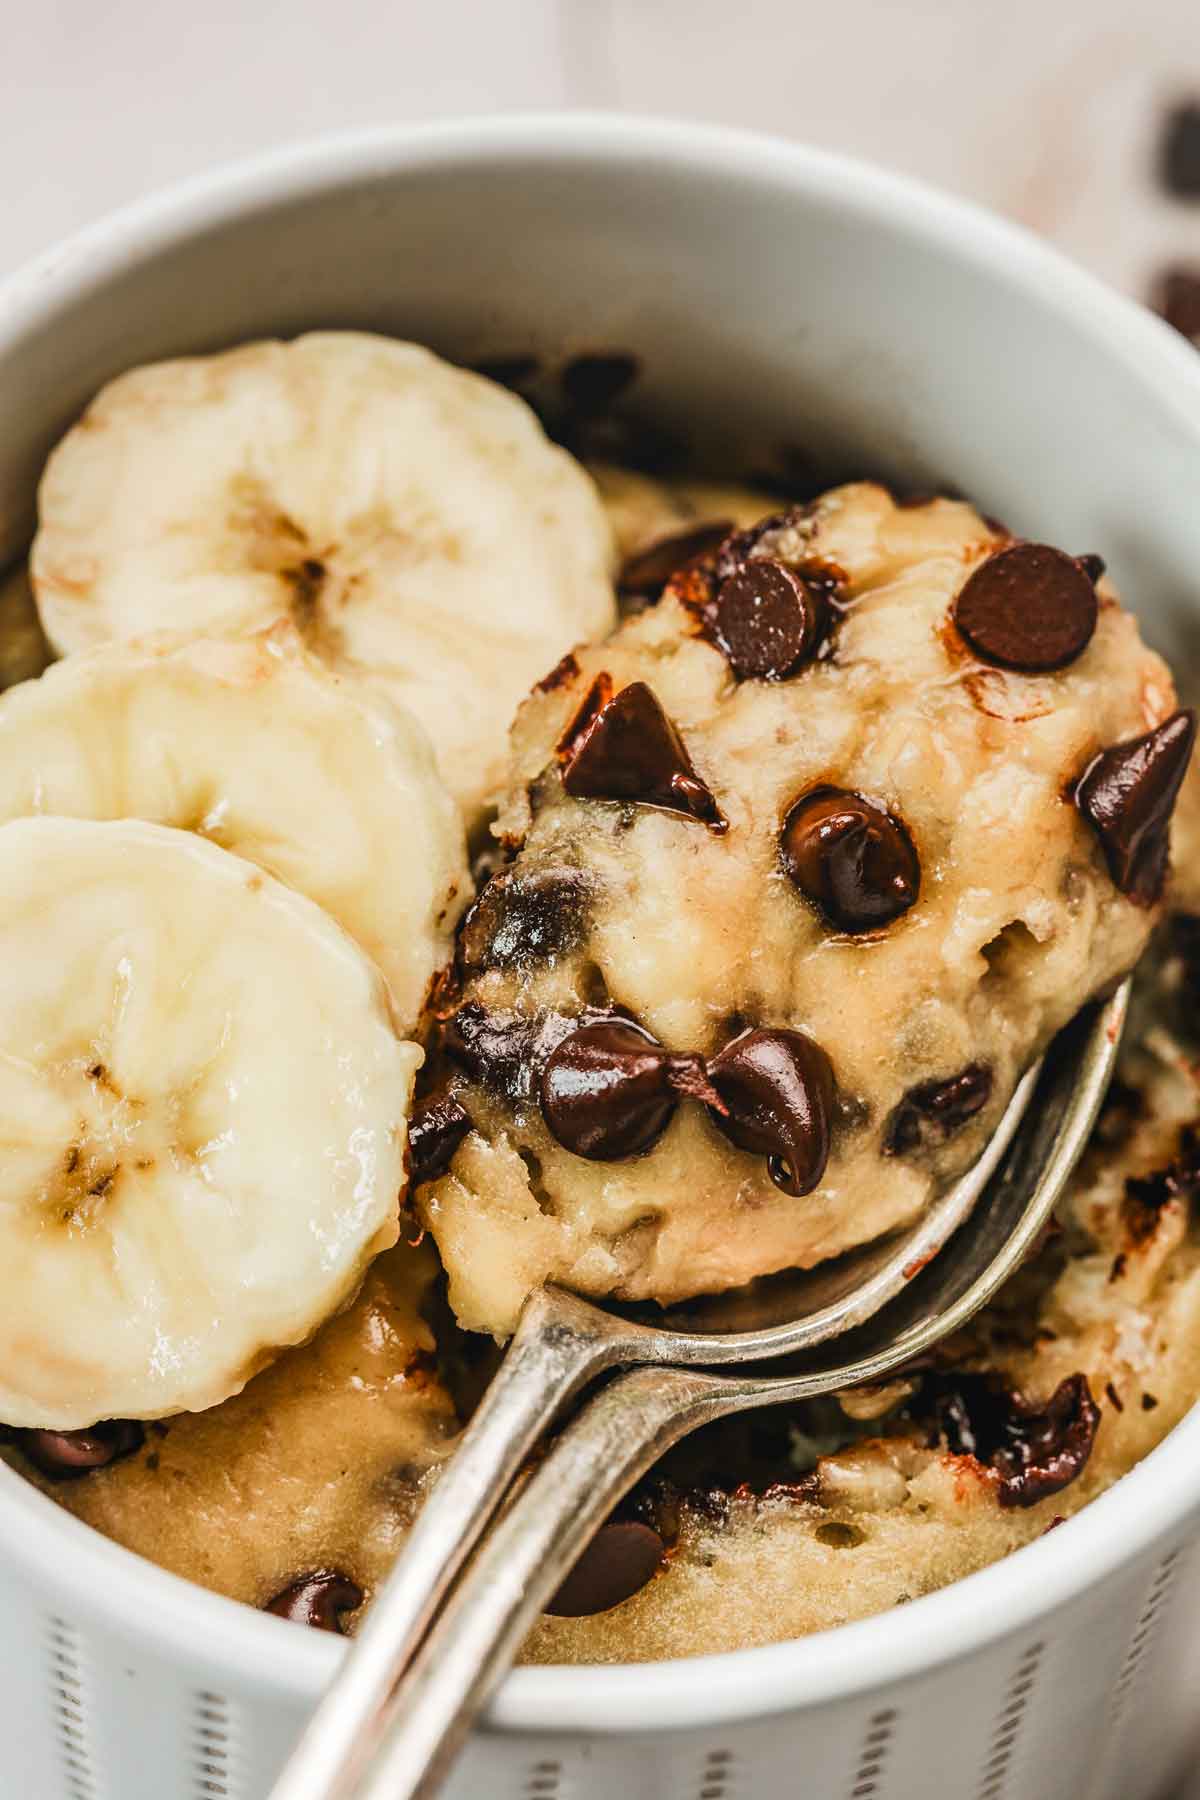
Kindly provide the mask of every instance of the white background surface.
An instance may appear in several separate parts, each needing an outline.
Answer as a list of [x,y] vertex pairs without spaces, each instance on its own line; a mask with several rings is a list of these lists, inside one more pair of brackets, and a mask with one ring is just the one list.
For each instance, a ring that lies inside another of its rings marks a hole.
[[4,174],[0,274],[97,215],[152,188],[254,150],[318,132],[460,112],[588,105],[692,116],[771,130],[864,155],[973,197],[1045,233],[1112,282],[1142,296],[1163,262],[1200,259],[1200,205],[1188,207],[1157,194],[1152,171],[1161,111],[1176,96],[1200,92],[1200,0],[765,0],[256,0],[0,0],[0,149]]
[[389,0],[0,0],[0,139],[5,175],[0,268],[11,266],[76,226],[154,186],[268,145],[328,130],[457,112],[575,105],[682,114],[762,127],[863,154],[977,198],[1049,234],[1106,277],[1140,294],[1159,262],[1185,254],[1200,262],[1200,210],[1156,197],[1150,173],[1160,108],[1171,96],[1200,88],[1200,5],[1190,0],[824,0]]

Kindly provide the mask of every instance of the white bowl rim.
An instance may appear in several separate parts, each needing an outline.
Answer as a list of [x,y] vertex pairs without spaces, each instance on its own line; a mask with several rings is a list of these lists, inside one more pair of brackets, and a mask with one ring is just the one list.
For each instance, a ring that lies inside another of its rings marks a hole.
[[[86,227],[0,282],[0,347],[67,301],[173,243],[271,204],[394,171],[489,162],[506,155],[676,168],[786,183],[852,212],[878,218],[962,262],[974,264],[1061,314],[1133,374],[1200,452],[1200,358],[1170,328],[1028,233],[964,201],[852,158],[752,132],[628,114],[536,112],[477,117],[415,126],[382,126],[288,145],[155,192]],[[1200,1505],[1200,1409],[1194,1409],[1145,1460],[1060,1529],[997,1563],[901,1608],[800,1640],[694,1659],[614,1666],[526,1667],[512,1671],[488,1710],[488,1728],[527,1733],[667,1731],[719,1725],[818,1705],[919,1676],[1030,1626],[1170,1537]],[[122,1630],[156,1641],[165,1657],[221,1659],[230,1683],[315,1700],[349,1646],[326,1633],[305,1632],[171,1575],[97,1534],[0,1464],[0,1538],[20,1548],[21,1563],[58,1591],[69,1585],[82,1611],[121,1620]]]

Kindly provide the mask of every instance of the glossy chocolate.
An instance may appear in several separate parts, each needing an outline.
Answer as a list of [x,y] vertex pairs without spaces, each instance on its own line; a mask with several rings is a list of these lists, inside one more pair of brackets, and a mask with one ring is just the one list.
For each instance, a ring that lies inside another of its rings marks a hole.
[[60,1481],[77,1479],[136,1452],[145,1442],[144,1428],[138,1421],[115,1420],[76,1430],[20,1429],[12,1431],[12,1440],[29,1462],[50,1480]]
[[444,1092],[426,1097],[414,1110],[408,1129],[408,1157],[410,1181],[413,1186],[435,1179],[446,1172],[455,1152],[470,1128],[470,1117],[456,1099]]
[[970,1455],[999,1474],[998,1499],[1004,1507],[1028,1507],[1066,1487],[1080,1475],[1090,1455],[1100,1417],[1085,1374],[1077,1373],[1062,1381],[1044,1405],[1009,1389],[998,1377],[967,1370],[926,1374],[911,1411],[933,1416],[934,1441],[943,1440],[954,1454]]
[[551,963],[554,958],[576,947],[583,938],[589,879],[580,871],[566,867],[529,871],[505,869],[491,877],[464,918],[460,932],[459,953],[462,969],[469,971],[489,967],[526,971]]
[[900,819],[858,794],[831,787],[817,787],[797,800],[786,816],[779,840],[783,867],[796,886],[835,929],[852,934],[881,929],[905,913],[918,898],[921,866],[912,840]]
[[835,1087],[832,1068],[824,1050],[809,1036],[787,1029],[752,1028],[734,1039],[708,1062],[708,1074],[728,1112],[712,1114],[714,1124],[739,1148],[768,1157],[772,1179],[789,1194],[804,1195],[820,1182],[828,1159]]
[[565,750],[563,780],[566,791],[576,798],[624,801],[682,814],[720,833],[727,828],[710,790],[695,772],[680,736],[647,684],[635,681],[610,697],[575,734]]
[[358,1609],[363,1604],[363,1590],[348,1577],[336,1570],[318,1570],[301,1577],[279,1593],[266,1605],[265,1610],[283,1618],[315,1628],[345,1635],[344,1615]]
[[633,1520],[610,1521],[602,1526],[547,1605],[546,1613],[563,1617],[583,1617],[609,1610],[645,1587],[662,1565],[665,1545],[657,1532],[649,1525]]
[[706,1077],[702,1057],[670,1053],[634,1021],[616,1017],[585,1023],[560,1040],[542,1070],[540,1092],[542,1112],[549,1130],[559,1143],[574,1154],[595,1161],[619,1160],[647,1151],[662,1134],[682,1094],[713,1102],[719,1099]]
[[885,1132],[884,1147],[888,1154],[903,1154],[921,1147],[936,1147],[960,1129],[988,1103],[993,1087],[992,1070],[983,1064],[971,1063],[949,1078],[926,1081],[910,1088],[892,1114]]
[[441,1049],[482,1086],[514,1103],[528,1098],[531,1090],[532,1070],[539,1037],[539,1021],[510,1011],[493,1011],[476,1002],[467,1002],[441,1027]]
[[1135,903],[1148,906],[1160,899],[1169,855],[1169,825],[1175,802],[1192,754],[1196,728],[1195,712],[1185,708],[1145,735],[1113,746],[1095,757],[1074,787],[1074,800],[1079,812],[1097,834],[1114,884]]

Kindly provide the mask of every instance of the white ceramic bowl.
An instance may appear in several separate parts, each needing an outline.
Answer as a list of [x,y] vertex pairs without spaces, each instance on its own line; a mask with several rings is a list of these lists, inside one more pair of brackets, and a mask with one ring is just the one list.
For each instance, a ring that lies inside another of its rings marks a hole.
[[[386,130],[279,153],[144,202],[76,238],[0,288],[0,564],[26,547],[38,471],[48,446],[102,381],[136,361],[319,325],[374,327],[420,339],[455,357],[614,346],[640,354],[647,410],[732,447],[751,437],[799,442],[821,461],[898,474],[922,487],[952,481],[1019,530],[1103,554],[1154,641],[1183,658],[1200,632],[1200,359],[1163,327],[1018,231],[912,184],[812,150],[710,129],[577,114]],[[1124,1481],[1058,1532],[970,1580],[882,1617],[805,1641],[724,1657],[635,1668],[518,1670],[506,1683],[451,1789],[460,1800],[804,1797],[1151,1800],[1188,1759],[1200,1636],[1190,1625],[1200,1582],[1200,1413]],[[259,1798],[345,1645],[196,1590],[100,1539],[0,1467],[0,1790],[17,1800],[182,1800],[183,1796]]]

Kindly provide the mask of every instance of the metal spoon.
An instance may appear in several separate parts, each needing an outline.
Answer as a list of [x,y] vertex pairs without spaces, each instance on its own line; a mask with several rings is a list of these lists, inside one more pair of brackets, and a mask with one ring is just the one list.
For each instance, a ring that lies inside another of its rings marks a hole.
[[[633,1309],[606,1310],[553,1287],[530,1295],[504,1361],[374,1604],[363,1629],[274,1788],[272,1800],[415,1800],[436,1793],[474,1720],[514,1658],[528,1629],[617,1501],[669,1446],[705,1423],[754,1406],[793,1401],[882,1379],[957,1329],[984,1304],[1027,1255],[1083,1150],[1112,1074],[1129,1001],[1128,979],[1108,1001],[1081,1014],[1022,1080],[980,1160],[909,1230],[818,1270],[769,1279],[745,1291],[659,1312],[653,1325]],[[481,1543],[533,1447],[585,1384],[624,1366],[578,1413]],[[785,1370],[767,1375],[721,1376],[702,1367],[786,1358]]]

